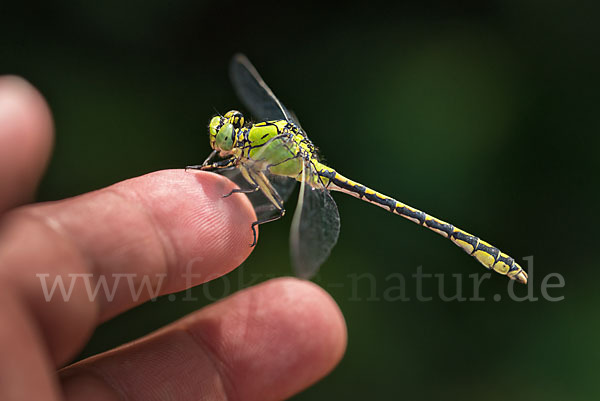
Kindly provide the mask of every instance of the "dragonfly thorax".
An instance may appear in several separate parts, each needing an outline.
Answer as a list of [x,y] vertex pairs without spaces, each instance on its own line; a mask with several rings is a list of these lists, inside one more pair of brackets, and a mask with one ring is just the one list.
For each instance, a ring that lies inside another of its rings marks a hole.
[[244,126],[244,118],[241,112],[232,109],[223,116],[216,116],[212,118],[209,124],[210,145],[215,150],[222,152],[230,152],[236,145],[236,136],[237,131]]

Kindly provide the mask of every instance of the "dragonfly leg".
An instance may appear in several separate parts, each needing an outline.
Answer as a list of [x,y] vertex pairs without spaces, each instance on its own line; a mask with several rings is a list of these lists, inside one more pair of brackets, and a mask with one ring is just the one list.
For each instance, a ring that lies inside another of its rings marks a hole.
[[250,247],[254,247],[255,246],[257,241],[257,237],[256,226],[262,224],[270,222],[275,221],[281,218],[285,215],[285,209],[281,207],[276,215],[258,220],[252,223],[251,227],[253,234],[253,241],[250,245]]
[[200,165],[196,165],[186,166],[186,170],[190,169],[197,170],[210,171],[227,169],[231,169],[235,168],[238,162],[238,158],[232,157],[231,158],[218,161],[210,164],[204,165],[205,164]]
[[230,196],[235,193],[242,193],[244,194],[253,193],[259,190],[260,188],[259,184],[256,181],[245,166],[241,165],[234,168],[239,168],[240,171],[245,180],[250,184],[250,189],[245,189],[237,188],[233,189],[227,194],[222,197],[225,198]]
[[247,194],[256,192],[261,188],[257,185],[253,185],[252,187],[247,189],[235,188],[231,190],[228,194],[224,195],[223,194],[223,198],[226,198],[232,195],[233,194],[238,193]]
[[202,165],[205,166],[209,164],[218,154],[218,152],[217,150],[213,150],[210,154],[204,161]]
[[262,171],[253,171],[245,168],[241,170],[248,182],[253,183],[259,188],[278,212],[274,216],[263,218],[253,222],[251,227],[253,234],[253,243],[249,246],[254,247],[257,239],[256,226],[265,223],[271,222],[279,219],[284,216],[285,210],[283,206],[284,202],[280,195],[277,192],[268,179]]

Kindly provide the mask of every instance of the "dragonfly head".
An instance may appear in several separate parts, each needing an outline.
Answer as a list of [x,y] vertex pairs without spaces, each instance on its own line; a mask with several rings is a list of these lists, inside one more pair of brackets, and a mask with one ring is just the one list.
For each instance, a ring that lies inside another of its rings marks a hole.
[[238,130],[244,126],[244,117],[239,111],[231,110],[223,116],[216,116],[212,118],[209,124],[210,143],[212,148],[215,150],[227,153],[231,151],[236,146]]

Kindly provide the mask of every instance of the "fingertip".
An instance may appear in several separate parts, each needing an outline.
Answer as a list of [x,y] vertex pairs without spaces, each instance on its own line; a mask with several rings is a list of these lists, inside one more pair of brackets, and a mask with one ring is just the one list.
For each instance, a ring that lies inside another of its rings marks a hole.
[[[182,169],[157,172],[125,181],[106,188],[65,200],[22,207],[8,213],[2,218],[0,257],[3,261],[2,278],[28,306],[36,320],[36,327],[46,340],[54,362],[59,364],[76,353],[96,324],[156,296],[185,289],[222,275],[240,265],[250,252],[251,231],[250,226],[254,218],[253,209],[245,196],[221,197],[234,186],[228,179],[211,174],[187,174]],[[68,293],[54,291],[53,283],[60,283],[61,289],[63,280],[68,280]],[[36,252],[14,252],[21,247]],[[94,287],[87,279],[104,285]],[[46,293],[47,281],[53,289]]]
[[347,345],[347,329],[344,317],[339,307],[331,295],[318,285],[310,281],[291,277],[283,277],[266,282],[263,289],[265,299],[278,299],[273,307],[272,312],[276,318],[287,321],[290,326],[286,330],[295,335],[302,332],[306,339],[310,340],[315,347],[313,351],[323,356],[329,371],[341,360]]
[[[256,219],[253,208],[247,197],[241,194],[224,198],[235,186],[231,181],[222,176],[212,173],[178,170],[165,170],[134,179],[137,192],[141,200],[151,212],[159,230],[159,234],[168,238],[173,269],[170,273],[174,277],[181,277],[191,273],[195,275],[194,283],[205,282],[221,276],[238,266],[249,256],[253,249],[250,245],[253,238],[251,225]],[[167,291],[176,291],[186,288],[191,284],[182,280],[171,281]],[[131,185],[131,182],[125,181],[123,185]]]
[[36,188],[48,162],[53,141],[53,125],[50,111],[42,95],[28,82],[20,77],[10,75],[0,77],[0,212],[7,209],[32,200]]
[[[99,296],[88,299],[99,313],[93,318],[103,321],[154,296],[176,292],[219,277],[239,266],[251,252],[252,231],[250,227],[255,218],[252,206],[244,195],[223,198],[234,186],[232,182],[215,174],[186,172],[182,170],[167,170],[152,173],[121,182],[106,188],[65,200],[23,207],[12,213],[12,225],[25,221],[29,222],[23,235],[30,241],[37,241],[49,251],[45,254],[34,253],[24,255],[12,264],[23,266],[15,276],[39,302],[44,302],[39,290],[29,278],[43,267],[44,271],[59,275],[91,273],[95,278],[109,280],[114,289],[110,296]],[[120,279],[125,276],[130,277],[133,283],[146,290],[137,294]],[[77,287],[85,295],[83,281]],[[71,304],[84,304],[83,300]]]
[[334,300],[323,289],[308,281],[292,278],[279,278],[245,290],[221,302],[203,310],[198,319],[191,318],[187,330],[194,336],[199,336],[201,344],[207,344],[214,354],[218,364],[224,364],[226,375],[224,382],[229,383],[248,400],[285,399],[311,385],[329,373],[341,360],[347,345],[347,332],[343,315]]
[[104,393],[117,392],[127,397],[133,395],[141,399],[149,399],[167,391],[175,398],[182,400],[211,399],[235,399],[271,401],[286,399],[311,385],[329,373],[341,359],[346,346],[346,327],[341,312],[331,297],[322,289],[309,281],[281,277],[241,291],[139,340],[109,352],[93,357],[61,371],[62,379],[69,378],[72,387],[79,387],[91,372],[103,379],[103,383],[90,383],[90,385],[109,387]]

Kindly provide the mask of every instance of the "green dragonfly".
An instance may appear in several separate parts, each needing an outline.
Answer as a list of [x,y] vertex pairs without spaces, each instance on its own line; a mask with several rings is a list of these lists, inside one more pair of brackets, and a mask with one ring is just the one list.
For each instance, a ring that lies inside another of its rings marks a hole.
[[381,207],[425,227],[449,239],[486,267],[525,284],[528,276],[515,260],[495,247],[456,227],[345,177],[329,167],[319,162],[315,148],[295,116],[276,97],[247,58],[238,53],[232,60],[230,66],[230,75],[237,94],[243,103],[261,122],[251,123],[237,110],[213,117],[209,124],[210,144],[213,151],[201,165],[188,166],[187,168],[215,172],[233,170],[242,176],[247,188],[236,188],[225,197],[235,193],[262,193],[273,213],[261,216],[250,226],[255,237],[251,246],[256,245],[256,226],[282,217],[285,213],[284,202],[296,182],[300,182],[299,198],[291,226],[290,241],[292,261],[296,274],[304,278],[311,278],[327,258],[338,239],[340,223],[337,207],[329,191],[340,191]]

